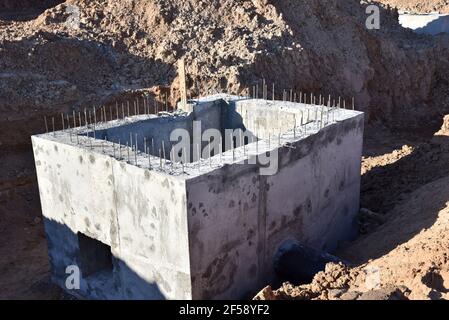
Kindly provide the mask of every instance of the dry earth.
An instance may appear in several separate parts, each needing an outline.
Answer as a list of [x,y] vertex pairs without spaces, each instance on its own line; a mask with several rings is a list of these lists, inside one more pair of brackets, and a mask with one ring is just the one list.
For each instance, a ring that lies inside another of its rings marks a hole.
[[434,12],[445,13],[449,13],[449,0],[380,0],[379,2],[393,6],[399,8],[400,10],[415,13],[425,13]]
[[[382,29],[371,31],[365,28],[365,3],[349,0],[290,1],[286,0],[194,0],[140,0],[130,1],[70,0],[54,7],[55,1],[0,1],[0,161],[0,244],[0,289],[0,298],[61,298],[61,292],[49,283],[49,268],[29,136],[44,131],[43,117],[59,119],[60,114],[132,99],[145,94],[157,102],[165,92],[173,103],[178,97],[175,64],[181,56],[187,60],[189,96],[194,96],[214,90],[242,93],[263,79],[276,85],[278,98],[287,89],[349,100],[354,96],[357,108],[366,112],[368,118],[362,174],[362,211],[360,221],[363,237],[341,249],[341,254],[358,264],[374,258],[387,272],[385,277],[396,286],[400,283],[411,287],[410,281],[428,273],[418,260],[410,260],[410,267],[402,269],[400,278],[392,266],[405,255],[400,246],[409,244],[417,258],[421,256],[421,244],[426,243],[430,249],[426,261],[435,263],[434,273],[444,278],[446,265],[440,258],[445,250],[436,251],[437,244],[426,238],[437,239],[444,227],[444,179],[448,176],[447,153],[444,137],[432,138],[449,110],[449,36],[418,36],[398,26],[396,9],[382,8]],[[80,26],[72,24],[69,11],[79,7]],[[434,186],[442,188],[431,198],[424,197]],[[307,297],[326,297],[326,289]],[[405,206],[416,197],[418,206],[411,208]],[[395,226],[405,231],[386,235]],[[405,222],[408,213],[419,220]],[[362,270],[337,267],[349,273]],[[354,290],[361,291],[354,276]],[[297,290],[287,285],[285,291]]]

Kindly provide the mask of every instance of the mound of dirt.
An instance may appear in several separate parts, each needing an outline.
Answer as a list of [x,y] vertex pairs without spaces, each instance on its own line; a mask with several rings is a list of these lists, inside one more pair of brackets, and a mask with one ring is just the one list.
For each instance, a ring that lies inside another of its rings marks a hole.
[[376,0],[378,1],[390,5],[399,9],[403,11],[415,13],[428,13],[432,12],[449,13],[449,4],[447,0]]

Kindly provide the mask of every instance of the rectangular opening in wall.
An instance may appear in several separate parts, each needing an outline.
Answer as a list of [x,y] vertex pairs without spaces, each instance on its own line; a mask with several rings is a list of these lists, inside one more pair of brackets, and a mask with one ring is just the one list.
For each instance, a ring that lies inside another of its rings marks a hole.
[[102,274],[112,272],[113,267],[112,260],[111,247],[95,239],[89,237],[83,234],[78,232],[79,252],[80,264],[81,271],[83,278]]

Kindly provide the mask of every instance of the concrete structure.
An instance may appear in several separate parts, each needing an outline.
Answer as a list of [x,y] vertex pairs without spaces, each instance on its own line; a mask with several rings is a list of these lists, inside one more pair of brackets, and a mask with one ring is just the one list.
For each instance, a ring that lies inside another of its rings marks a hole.
[[[71,292],[79,296],[97,299],[190,299],[245,298],[274,279],[273,256],[287,240],[295,240],[316,248],[331,251],[343,240],[347,240],[355,235],[354,218],[359,208],[360,174],[363,128],[363,114],[357,111],[298,103],[244,98],[225,95],[215,95],[192,102],[186,107],[190,112],[177,111],[173,114],[153,115],[144,114],[38,135],[32,137],[40,194],[54,282],[64,288],[67,276],[66,267],[72,265],[80,266],[82,276],[80,289]],[[220,151],[210,151],[206,142],[190,141],[188,147],[175,152],[183,162],[166,160],[175,154],[170,137],[172,130],[181,128],[195,137],[195,132],[207,134],[206,129],[215,129],[225,137],[239,127],[245,130],[245,135],[237,134],[220,142]],[[200,145],[204,150],[199,161],[195,155]]]
[[420,14],[400,13],[399,18],[399,22],[402,26],[406,28],[413,29],[415,33],[421,34],[436,35],[442,33],[449,33],[449,15],[434,13],[424,14]]

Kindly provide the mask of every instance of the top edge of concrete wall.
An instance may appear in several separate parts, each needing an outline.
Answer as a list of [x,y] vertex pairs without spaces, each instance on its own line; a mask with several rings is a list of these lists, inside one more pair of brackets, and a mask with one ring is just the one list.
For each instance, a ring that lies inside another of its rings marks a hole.
[[[335,125],[346,120],[363,116],[363,112],[352,110],[336,108],[285,101],[274,101],[250,98],[224,94],[218,94],[201,98],[192,102],[193,107],[203,104],[221,100],[229,104],[233,104],[237,110],[241,105],[250,108],[271,110],[276,107],[280,112],[295,113],[312,110],[318,113],[325,110],[332,115],[330,120],[321,126],[322,119],[313,121],[284,131],[276,139],[263,139],[250,143],[243,147],[238,147],[200,161],[183,164],[173,162],[140,152],[134,153],[129,147],[112,142],[92,138],[87,135],[93,132],[93,126],[91,125],[35,135],[33,137],[49,140],[82,149],[93,154],[100,154],[108,156],[114,159],[139,168],[153,171],[182,180],[190,180],[230,165],[241,164],[253,157],[257,157],[297,141],[305,139],[316,134],[328,126]],[[169,122],[185,121],[191,113],[180,110],[169,114],[164,112],[158,115],[137,115],[100,123],[95,126],[95,131],[100,131],[150,120],[158,119]]]

